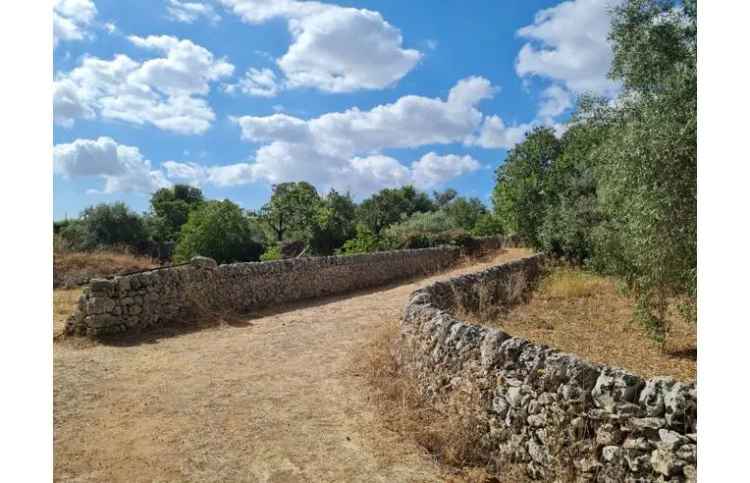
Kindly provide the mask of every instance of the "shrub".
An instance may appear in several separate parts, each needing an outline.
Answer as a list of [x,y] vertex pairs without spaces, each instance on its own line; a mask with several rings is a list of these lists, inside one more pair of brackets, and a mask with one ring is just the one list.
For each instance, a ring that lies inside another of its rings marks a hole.
[[442,209],[452,220],[454,226],[469,231],[474,229],[479,218],[486,213],[486,209],[480,199],[476,198],[471,198],[467,199],[463,197],[457,197],[445,205]]
[[396,224],[390,226],[383,231],[384,235],[397,241],[397,243],[402,244],[411,237],[416,236],[427,236],[458,228],[455,220],[444,211],[440,211],[420,213],[414,213],[408,218]]
[[277,244],[273,244],[268,246],[266,250],[260,257],[260,261],[273,261],[282,259],[281,250]]
[[263,248],[260,242],[262,235],[259,230],[239,206],[227,200],[219,202],[215,201],[206,203],[190,213],[188,220],[182,227],[178,244],[175,251],[175,260],[180,261],[188,261],[192,256],[200,255],[213,258],[219,263],[226,263],[258,260]]
[[380,238],[378,237],[371,231],[362,225],[358,225],[356,229],[356,237],[346,241],[338,252],[342,254],[351,254],[375,252],[380,250],[383,245]]
[[474,236],[486,236],[501,235],[505,233],[500,219],[491,213],[486,213],[479,216],[475,225],[471,232]]
[[119,202],[112,204],[100,204],[83,210],[80,220],[81,224],[72,223],[62,231],[63,237],[72,240],[81,236],[80,247],[86,249],[124,245],[135,247],[138,242],[148,238],[147,232],[142,217],[128,209],[124,203]]
[[61,226],[59,230],[59,234],[55,236],[54,241],[55,240],[54,246],[56,251],[79,251],[83,250],[87,236],[87,228],[83,222],[79,220],[68,220],[68,222]]

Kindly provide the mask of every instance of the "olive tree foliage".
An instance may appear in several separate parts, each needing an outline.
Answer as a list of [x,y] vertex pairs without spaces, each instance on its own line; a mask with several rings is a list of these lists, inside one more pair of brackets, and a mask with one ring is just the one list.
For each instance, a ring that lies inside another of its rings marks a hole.
[[189,213],[204,202],[202,191],[198,188],[182,184],[178,184],[172,187],[160,189],[153,193],[150,200],[151,210],[151,215],[146,219],[153,238],[158,241],[172,241],[176,240],[180,232],[181,227],[187,222]]
[[606,113],[609,126],[606,138],[594,152],[599,202],[605,222],[595,231],[599,263],[604,268],[623,275],[638,295],[640,316],[660,339],[667,329],[667,304],[676,298],[683,301],[684,315],[695,320],[697,244],[697,43],[696,1],[685,0],[679,8],[671,2],[652,0],[630,0],[615,10],[611,31],[614,53],[612,76],[623,81],[624,89],[620,105]]
[[417,212],[426,212],[435,210],[435,206],[427,194],[416,190],[413,186],[406,186],[393,189],[386,188],[368,198],[361,203],[357,211],[357,218],[367,231],[378,237],[383,229]]
[[545,186],[548,172],[551,168],[553,161],[559,157],[562,143],[555,137],[554,131],[548,127],[537,127],[531,131],[523,142],[515,146],[509,153],[504,163],[496,169],[496,183],[492,196],[495,214],[505,228],[507,232],[518,234],[534,247],[541,247],[540,230],[544,220],[548,197]]
[[391,225],[383,231],[383,235],[387,238],[392,238],[398,240],[405,240],[411,236],[418,235],[430,235],[460,228],[454,219],[444,209],[432,212],[418,212],[398,223]]
[[175,250],[175,260],[179,262],[189,261],[194,255],[206,256],[214,259],[219,263],[225,263],[249,261],[257,261],[262,251],[262,234],[260,229],[251,218],[237,205],[228,200],[222,201],[209,201],[204,203],[198,208],[190,212],[187,222],[182,226],[178,244]]
[[610,37],[614,54],[611,77],[622,82],[623,90],[615,102],[584,96],[579,100],[578,109],[561,140],[557,140],[549,128],[537,128],[509,153],[506,163],[499,168],[493,198],[495,213],[505,229],[522,235],[530,244],[547,252],[624,278],[637,300],[637,315],[659,340],[668,333],[669,307],[680,306],[685,317],[695,320],[697,229],[697,137],[696,0],[675,3],[661,0],[629,0],[614,9]]
[[472,198],[456,197],[441,208],[453,222],[457,227],[469,231],[473,230],[478,221],[481,216],[487,213],[487,209],[479,198]]

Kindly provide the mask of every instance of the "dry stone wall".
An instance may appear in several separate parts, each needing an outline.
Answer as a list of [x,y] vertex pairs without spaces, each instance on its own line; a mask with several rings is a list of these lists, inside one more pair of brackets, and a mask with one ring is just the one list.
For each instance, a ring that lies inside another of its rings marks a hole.
[[683,383],[664,376],[645,380],[624,370],[594,363],[493,329],[465,323],[455,317],[460,313],[484,314],[519,299],[542,271],[543,257],[536,255],[476,273],[433,284],[411,294],[401,325],[400,357],[403,367],[415,378],[423,395],[437,405],[447,404],[453,393],[473,394],[475,403],[462,409],[474,415],[483,433],[479,451],[499,470],[506,462],[525,463],[529,476],[551,482],[560,472],[573,471],[576,480],[610,482],[695,481],[697,460],[697,396],[695,383]]
[[[269,262],[237,263],[217,266],[216,262],[209,258],[197,257],[187,265],[104,279],[93,279],[84,291],[79,303],[78,312],[69,319],[66,326],[67,333],[95,336],[161,325],[170,322],[187,320],[197,315],[230,312],[241,313],[276,304],[323,296],[382,285],[400,278],[422,274],[449,266],[460,256],[460,249],[453,247],[439,247],[417,250],[405,250],[346,256],[315,257],[292,259]],[[484,240],[484,249],[492,248],[496,242]]]

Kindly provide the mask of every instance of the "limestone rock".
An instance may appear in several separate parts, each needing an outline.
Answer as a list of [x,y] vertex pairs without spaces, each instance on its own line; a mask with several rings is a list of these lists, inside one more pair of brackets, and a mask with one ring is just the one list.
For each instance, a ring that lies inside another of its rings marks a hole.
[[218,265],[216,261],[208,257],[198,256],[194,256],[190,261],[191,266],[200,269],[212,269],[210,270],[216,269]]

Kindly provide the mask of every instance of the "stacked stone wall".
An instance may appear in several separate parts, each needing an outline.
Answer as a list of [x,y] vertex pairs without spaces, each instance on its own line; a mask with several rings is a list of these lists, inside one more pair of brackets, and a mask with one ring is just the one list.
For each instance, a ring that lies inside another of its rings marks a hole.
[[[217,265],[212,259],[197,257],[189,264],[106,279],[93,279],[84,291],[77,312],[68,321],[65,332],[95,336],[151,327],[214,313],[243,313],[268,306],[383,285],[401,278],[424,274],[447,267],[456,261],[460,255],[460,249],[453,247],[439,247],[417,250],[403,250],[346,256],[312,257],[274,261]],[[497,242],[487,239],[482,241],[484,250],[492,249]]]
[[530,476],[547,482],[570,470],[577,481],[601,481],[606,482],[695,481],[697,460],[697,395],[695,383],[678,382],[668,377],[645,379],[621,369],[593,363],[569,354],[507,334],[503,331],[466,323],[456,318],[458,314],[485,315],[523,298],[542,272],[543,256],[537,255],[436,284],[414,291],[407,304],[401,326],[400,355],[402,365],[416,381],[424,396],[437,405],[448,404],[453,393],[474,394],[475,404],[461,409],[474,415],[483,433],[479,450],[499,471],[508,462],[525,464]]

